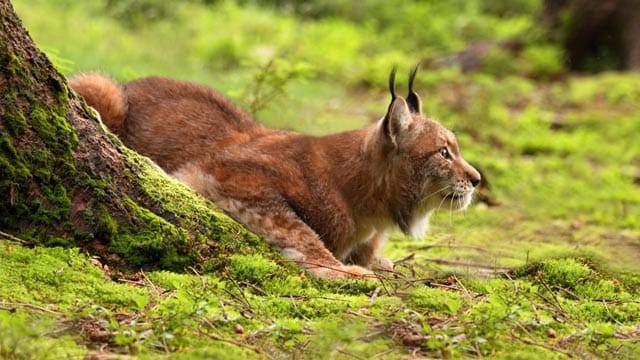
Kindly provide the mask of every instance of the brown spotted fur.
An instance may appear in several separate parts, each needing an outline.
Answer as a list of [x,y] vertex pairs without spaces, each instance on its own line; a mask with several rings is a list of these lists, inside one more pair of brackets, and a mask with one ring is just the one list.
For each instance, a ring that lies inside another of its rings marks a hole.
[[429,216],[436,209],[459,210],[470,204],[474,186],[480,181],[480,174],[462,158],[455,136],[441,125],[423,114],[419,97],[412,88],[415,71],[411,74],[409,95],[405,98],[395,95],[392,76],[390,80],[392,100],[385,115],[378,123],[363,129],[320,137],[266,128],[257,123],[243,110],[215,91],[197,84],[158,77],[149,77],[119,85],[103,75],[92,73],[77,76],[70,81],[71,87],[99,112],[103,121],[126,145],[151,158],[169,173],[211,200],[252,231],[264,236],[271,245],[318,277],[337,278],[373,276],[372,269],[391,270],[393,263],[379,254],[388,232],[396,228],[420,238],[427,229]]

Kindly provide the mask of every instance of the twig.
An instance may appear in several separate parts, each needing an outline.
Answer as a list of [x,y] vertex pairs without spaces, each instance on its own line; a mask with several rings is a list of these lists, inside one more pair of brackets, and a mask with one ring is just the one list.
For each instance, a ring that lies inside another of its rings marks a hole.
[[346,299],[328,297],[324,296],[315,296],[305,295],[285,294],[281,294],[283,295],[278,295],[278,297],[285,298],[289,298],[297,300],[305,301],[311,299],[319,299],[335,301],[350,302],[350,300]]
[[262,296],[268,296],[268,295],[264,290],[253,284],[249,282],[242,282],[242,285],[245,285],[252,288],[253,289]]
[[532,309],[535,315],[536,320],[537,324],[540,324],[541,322],[541,318],[537,309],[534,302],[532,300],[531,305]]
[[0,309],[6,310],[11,312],[15,311],[15,307],[21,307],[34,310],[45,312],[53,314],[59,314],[59,312],[57,311],[48,309],[44,307],[32,304],[26,303],[3,303],[0,305]]
[[602,303],[606,311],[610,318],[612,318],[617,324],[621,326],[625,326],[625,324],[624,324],[615,318],[611,313],[606,301],[602,301]]
[[338,352],[348,356],[350,356],[356,359],[361,360],[366,360],[366,359],[356,354],[350,352],[346,350],[341,349],[337,349]]
[[248,308],[251,312],[254,312],[253,306],[250,303],[246,297],[243,290],[239,285],[235,279],[231,275],[228,271],[229,270],[225,269],[224,273],[228,279],[232,282],[242,299],[244,303]]
[[473,298],[468,290],[457,277],[454,273],[453,277],[457,285],[462,289],[464,294],[467,299],[472,300]]
[[377,287],[374,291],[370,298],[369,302],[369,306],[373,306],[375,300],[378,296],[380,292],[381,288],[379,287]]
[[413,251],[422,250],[427,250],[435,248],[441,248],[462,249],[471,249],[476,250],[480,252],[488,252],[487,249],[482,248],[477,246],[463,245],[447,245],[433,244],[429,244],[431,245],[427,245],[415,247],[411,247],[409,250]]
[[10,234],[0,231],[0,236],[1,236],[8,240],[12,241],[17,242],[25,246],[33,246],[34,244],[32,241],[24,240],[16,237]]
[[593,299],[585,299],[586,301],[597,302],[603,302],[609,304],[617,305],[627,303],[640,303],[640,300],[623,300],[615,299],[599,298],[595,298]]
[[430,262],[438,264],[442,264],[446,265],[457,266],[471,267],[489,269],[505,271],[513,270],[509,267],[501,267],[493,265],[486,264],[480,263],[466,262],[451,260],[431,258],[424,258],[424,260]]
[[188,269],[192,271],[200,280],[202,285],[202,288],[205,288],[206,286],[206,281],[202,276],[197,270],[195,267],[191,266],[189,266]]
[[[515,334],[514,327],[511,330],[511,336],[513,339],[521,341],[526,344],[541,347],[549,350],[558,352],[570,358],[574,358],[573,354],[553,346],[544,343],[540,343],[526,338],[520,337]],[[516,326],[522,330],[526,335],[530,336],[529,332],[520,323],[516,323]]]
[[[199,332],[204,335],[212,339],[213,340],[225,342],[233,345],[245,348],[254,352],[257,354],[265,356],[269,359],[273,359],[273,357],[257,348],[245,343],[241,342],[228,338],[222,337],[202,330],[203,324],[201,323],[198,328]],[[206,318],[202,320],[213,329],[214,327]]]
[[224,320],[228,320],[228,314],[224,305],[223,301],[220,299],[218,299],[221,309]]
[[311,320],[299,311],[296,301],[293,296],[289,296],[289,300],[290,300],[293,307],[294,307],[295,313],[297,313],[304,318],[304,320],[308,321],[310,322]]
[[302,266],[306,268],[304,265],[309,265],[315,268],[324,268],[329,269],[333,271],[340,272],[346,274],[354,275],[354,280],[359,278],[364,279],[369,279],[373,280],[380,279],[375,275],[363,275],[357,276],[351,272],[334,267],[318,263],[305,261],[286,259],[279,259],[278,261],[280,262],[295,263]]
[[537,280],[544,286],[546,290],[550,293],[554,300],[559,310],[560,308],[561,313],[564,314],[566,313],[563,308],[558,299],[556,294],[544,280],[542,274],[538,272]]
[[474,347],[477,355],[479,359],[481,359],[483,358],[482,353],[479,347],[478,341],[475,341],[474,343]]
[[390,353],[394,351],[394,349],[390,349],[376,354],[371,357],[372,359],[376,358],[381,357]]
[[160,291],[146,274],[144,271],[140,271],[142,277],[145,281],[147,283],[147,287],[150,287],[155,294],[158,295],[162,294],[165,291]]
[[367,315],[363,314],[360,313],[352,310],[346,310],[345,313],[360,317],[367,319],[374,319],[374,317],[372,316]]
[[394,262],[395,265],[401,264],[409,260],[411,260],[416,257],[414,256],[417,254],[413,253],[410,253],[410,254],[402,258],[395,261]]

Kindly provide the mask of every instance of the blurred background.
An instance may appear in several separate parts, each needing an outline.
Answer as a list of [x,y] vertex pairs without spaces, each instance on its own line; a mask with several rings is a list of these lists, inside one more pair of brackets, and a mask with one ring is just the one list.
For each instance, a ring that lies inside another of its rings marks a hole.
[[421,64],[415,87],[423,98],[425,113],[457,132],[465,158],[481,169],[488,181],[480,190],[476,204],[463,214],[442,209],[433,221],[433,231],[422,241],[412,241],[396,234],[384,250],[394,260],[411,255],[429,267],[479,272],[520,265],[539,258],[579,255],[597,259],[612,266],[640,271],[640,131],[640,2],[633,0],[432,0],[412,1],[288,0],[242,1],[188,0],[182,1],[146,0],[13,0],[13,4],[36,43],[67,77],[82,71],[102,71],[122,81],[153,74],[200,82],[222,91],[267,125],[319,135],[362,127],[379,119],[388,107],[387,79],[392,66],[399,66],[398,87],[406,86],[406,75],[415,64]]

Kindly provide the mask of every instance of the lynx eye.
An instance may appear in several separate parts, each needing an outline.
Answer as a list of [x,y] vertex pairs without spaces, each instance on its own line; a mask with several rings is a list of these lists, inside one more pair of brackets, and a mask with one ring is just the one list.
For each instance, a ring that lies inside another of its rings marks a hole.
[[451,155],[447,147],[444,147],[439,150],[441,156],[448,160],[452,159]]

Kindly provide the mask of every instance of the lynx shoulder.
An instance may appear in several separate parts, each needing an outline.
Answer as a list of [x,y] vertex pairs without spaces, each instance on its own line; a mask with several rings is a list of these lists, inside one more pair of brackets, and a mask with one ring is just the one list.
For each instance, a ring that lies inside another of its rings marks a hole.
[[454,134],[423,114],[421,99],[413,89],[416,69],[409,76],[409,94],[405,97],[395,95],[395,70],[389,78],[391,100],[384,115],[378,122],[364,129],[318,137],[266,128],[258,124],[244,111],[214,90],[197,84],[156,77],[145,78],[121,85],[99,74],[82,75],[71,80],[70,86],[99,112],[105,124],[130,147],[154,160],[169,173],[213,201],[230,215],[254,232],[261,235],[285,256],[298,263],[315,276],[330,278],[353,278],[375,276],[373,270],[391,270],[394,264],[379,253],[388,233],[395,228],[417,237],[424,236],[431,214],[440,207],[453,210],[465,209],[471,201],[474,188],[480,181],[480,174],[463,159]]

